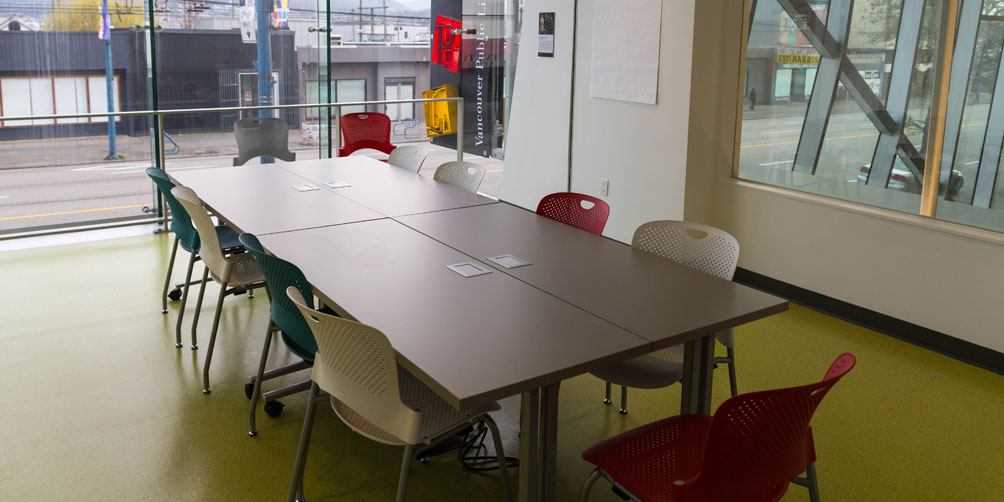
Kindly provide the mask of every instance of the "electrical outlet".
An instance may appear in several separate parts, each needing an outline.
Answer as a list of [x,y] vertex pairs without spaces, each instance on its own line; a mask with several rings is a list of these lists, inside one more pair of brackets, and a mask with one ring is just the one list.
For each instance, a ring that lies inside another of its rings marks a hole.
[[601,179],[600,195],[604,197],[608,196],[609,194],[609,180],[604,178]]

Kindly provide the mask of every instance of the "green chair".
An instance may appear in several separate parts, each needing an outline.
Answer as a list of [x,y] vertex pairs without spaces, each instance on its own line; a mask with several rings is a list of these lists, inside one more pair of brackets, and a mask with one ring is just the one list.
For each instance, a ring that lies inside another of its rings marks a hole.
[[[188,294],[189,286],[193,284],[201,284],[201,279],[193,282],[191,278],[194,264],[199,258],[200,239],[188,213],[177,199],[171,194],[171,190],[176,186],[161,169],[151,167],[145,171],[163,194],[172,214],[171,225],[171,230],[175,233],[175,237],[168,265],[162,297],[162,313],[167,314],[167,297],[174,299],[175,292],[168,293],[173,268],[179,243],[184,250],[188,251],[190,255],[185,282],[176,286],[175,290],[182,286],[181,303],[176,328],[176,347],[182,347],[181,338],[181,327]],[[218,238],[224,251],[228,253],[239,250],[240,245],[236,231],[225,225],[217,225],[216,230]]]
[[[244,233],[238,239],[256,261],[264,277],[269,290],[280,293],[271,295],[271,306],[269,320],[257,374],[249,378],[250,382],[245,387],[245,393],[251,401],[249,416],[249,437],[257,434],[255,427],[256,406],[260,398],[265,398],[264,410],[269,416],[276,417],[282,412],[283,404],[275,399],[310,389],[310,380],[261,394],[261,382],[311,367],[317,350],[317,345],[309,326],[296,306],[284,292],[288,287],[295,287],[313,308],[313,295],[311,286],[300,269],[291,263],[266,253],[257,237],[249,233]],[[265,371],[272,335],[276,331],[281,331],[281,338],[291,352],[301,358],[301,362]]]

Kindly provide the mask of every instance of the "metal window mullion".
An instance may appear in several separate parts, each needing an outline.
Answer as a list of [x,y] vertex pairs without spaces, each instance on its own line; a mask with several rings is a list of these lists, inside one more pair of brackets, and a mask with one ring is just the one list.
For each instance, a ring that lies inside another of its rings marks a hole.
[[[792,169],[794,171],[814,174],[823,143],[824,137],[840,77],[851,19],[853,0],[831,0],[827,27],[828,37],[822,37],[819,47],[813,42],[821,56]],[[799,23],[811,28],[819,23],[819,19],[804,0],[782,0],[778,2],[792,15],[792,8],[801,18]],[[826,41],[831,42],[837,46],[826,49]],[[808,13],[803,12],[808,8]],[[812,38],[806,33],[807,38]]]
[[1002,141],[1004,141],[1004,50],[1000,61],[983,144],[982,152],[976,177],[972,205],[978,207],[989,208],[992,198],[1002,151]]
[[888,183],[902,137],[906,116],[910,85],[913,73],[923,14],[925,0],[904,0],[901,11],[900,25],[897,36],[895,54],[893,62],[889,88],[885,109],[896,123],[896,131],[881,133],[872,160],[867,181],[867,185],[877,185],[884,188]]
[[966,96],[968,92],[969,77],[974,57],[980,19],[984,0],[962,0],[962,6],[960,10],[960,18],[953,57],[953,63],[947,107],[946,128],[941,166],[940,184],[947,187],[954,163],[957,145],[960,135]]

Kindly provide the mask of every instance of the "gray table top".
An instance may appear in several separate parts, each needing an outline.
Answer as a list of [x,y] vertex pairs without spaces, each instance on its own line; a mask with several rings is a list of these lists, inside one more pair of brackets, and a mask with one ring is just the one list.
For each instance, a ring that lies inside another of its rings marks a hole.
[[[742,285],[721,279],[625,245],[540,216],[509,204],[504,203],[396,218],[400,222],[449,246],[482,261],[500,271],[581,308],[652,342],[656,350],[787,310],[787,301]],[[509,269],[496,265],[486,258],[510,253],[532,265]]]
[[332,189],[336,193],[378,212],[391,217],[496,203],[497,201],[459,188],[432,180],[366,156],[351,156],[339,158],[301,161],[283,164],[282,167],[320,186],[328,182],[339,181],[348,183],[352,186]]
[[271,252],[299,266],[321,298],[385,333],[400,356],[401,364],[457,408],[475,406],[552,383],[651,351],[650,342],[497,270],[485,275],[465,278],[445,266],[470,261],[470,257],[394,221],[385,219],[261,236],[261,243]]
[[318,190],[300,192],[291,187],[308,183],[303,178],[273,164],[179,171],[168,171],[168,175],[178,184],[193,189],[206,206],[230,225],[243,232],[250,232],[258,235],[384,218],[379,213],[338,195],[320,185]]

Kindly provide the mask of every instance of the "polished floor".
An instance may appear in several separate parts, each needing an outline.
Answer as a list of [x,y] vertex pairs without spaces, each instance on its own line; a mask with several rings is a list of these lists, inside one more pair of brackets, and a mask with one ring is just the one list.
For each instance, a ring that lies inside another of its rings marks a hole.
[[[0,499],[56,501],[125,500],[283,500],[287,490],[306,401],[305,395],[286,397],[284,414],[274,420],[258,410],[259,437],[247,437],[247,402],[241,387],[257,365],[268,309],[266,298],[227,297],[212,373],[212,395],[201,394],[201,366],[205,350],[175,349],[173,341],[177,302],[161,315],[159,295],[169,250],[167,235],[148,235],[0,253],[0,369],[5,403],[0,409]],[[845,351],[856,353],[859,364],[826,398],[813,420],[823,501],[999,501],[1004,490],[1004,378],[795,305],[789,312],[739,328],[738,369],[742,392],[800,384],[819,379],[835,356]],[[308,501],[393,500],[401,449],[377,444],[353,433],[326,407],[320,408],[305,483]],[[602,404],[603,383],[588,375],[563,382],[560,399],[559,500],[572,500],[590,468],[578,455],[584,447],[613,434],[677,412],[680,387],[654,391],[633,391],[628,416]],[[498,476],[467,472],[449,455],[413,467],[410,500],[502,500]],[[507,399],[499,416],[510,455],[518,455],[515,425],[519,404]],[[216,294],[210,287],[200,325],[200,344],[207,343]],[[728,384],[723,372],[715,383],[716,405],[727,396]],[[599,482],[590,500],[620,500]],[[793,485],[783,501],[809,500],[804,489]],[[281,344],[273,344],[273,360],[289,361]],[[184,333],[187,338],[194,301],[190,301]]]

